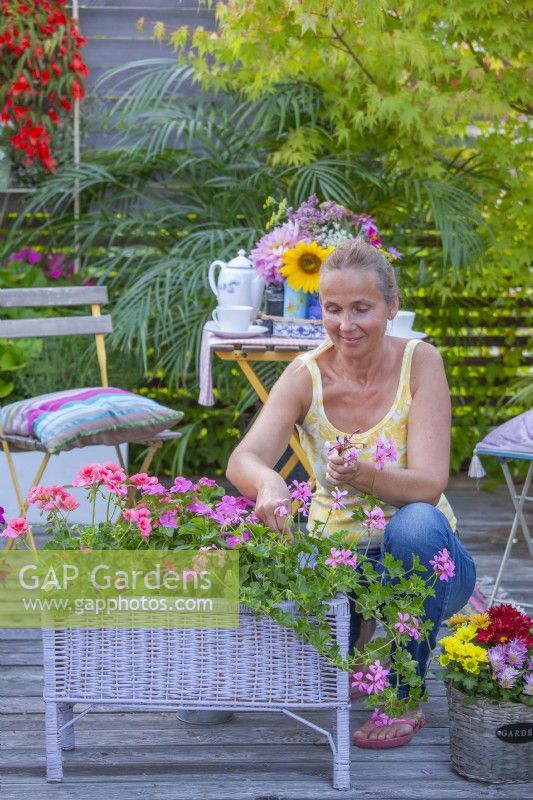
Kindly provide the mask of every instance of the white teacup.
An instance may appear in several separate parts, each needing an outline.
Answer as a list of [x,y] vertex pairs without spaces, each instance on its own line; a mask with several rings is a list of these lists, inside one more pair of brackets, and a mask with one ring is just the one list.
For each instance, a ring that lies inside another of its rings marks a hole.
[[247,331],[251,323],[253,312],[252,306],[218,306],[212,313],[212,317],[219,325],[221,331],[229,331],[242,332]]
[[405,336],[411,332],[415,316],[415,312],[407,311],[398,311],[392,322],[392,324],[389,331],[390,335],[397,336]]

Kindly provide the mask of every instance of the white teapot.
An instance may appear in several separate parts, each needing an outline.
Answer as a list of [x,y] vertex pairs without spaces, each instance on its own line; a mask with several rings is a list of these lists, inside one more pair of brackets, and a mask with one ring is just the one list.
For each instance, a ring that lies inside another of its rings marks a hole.
[[[217,299],[219,306],[231,306],[235,305],[252,306],[254,319],[258,311],[261,303],[265,284],[261,277],[256,273],[252,263],[246,256],[245,249],[240,249],[237,257],[226,263],[217,259],[210,265],[208,277],[210,286]],[[215,273],[217,268],[221,268],[218,277],[218,282],[215,282]]]

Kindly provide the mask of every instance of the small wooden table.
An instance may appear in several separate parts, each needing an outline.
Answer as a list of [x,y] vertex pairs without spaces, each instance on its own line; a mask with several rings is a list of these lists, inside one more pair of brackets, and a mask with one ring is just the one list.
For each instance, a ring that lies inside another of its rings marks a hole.
[[[268,397],[269,391],[253,367],[254,362],[272,361],[283,362],[291,362],[303,351],[314,349],[319,342],[314,341],[294,339],[294,344],[286,344],[286,339],[281,340],[283,344],[279,344],[280,338],[272,336],[266,345],[264,338],[258,344],[249,339],[223,344],[217,342],[213,347],[213,352],[222,360],[236,362],[264,405]],[[281,477],[286,478],[298,463],[302,464],[310,478],[314,478],[312,468],[302,448],[296,430],[290,436],[289,447],[293,452],[280,471]]]

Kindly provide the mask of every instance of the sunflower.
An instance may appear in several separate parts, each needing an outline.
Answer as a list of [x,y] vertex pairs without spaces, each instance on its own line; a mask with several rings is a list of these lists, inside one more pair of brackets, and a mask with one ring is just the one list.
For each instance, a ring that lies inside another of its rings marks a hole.
[[283,265],[280,270],[281,274],[286,277],[289,285],[296,290],[302,290],[308,293],[314,293],[318,291],[319,271],[322,263],[325,259],[333,251],[334,247],[323,248],[315,242],[308,243],[300,241],[296,246],[286,251],[283,256]]

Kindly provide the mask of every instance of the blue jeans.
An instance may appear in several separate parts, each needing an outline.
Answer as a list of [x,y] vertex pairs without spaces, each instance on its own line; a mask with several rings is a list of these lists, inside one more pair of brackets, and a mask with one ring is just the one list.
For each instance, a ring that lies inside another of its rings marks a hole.
[[[385,552],[390,552],[394,558],[402,561],[407,568],[411,567],[413,554],[417,554],[421,562],[431,573],[433,569],[429,562],[439,550],[446,547],[455,563],[455,575],[447,582],[437,580],[435,587],[435,596],[427,599],[425,603],[425,618],[433,623],[427,639],[411,640],[406,648],[416,662],[419,676],[424,676],[430,652],[435,646],[439,629],[444,619],[459,611],[466,604],[475,586],[476,572],[473,560],[451,528],[444,514],[434,506],[428,503],[416,502],[404,506],[394,513],[385,529],[381,550],[369,550],[367,556],[378,561],[377,570]],[[362,616],[355,611],[355,604],[350,603],[350,652],[352,655],[360,632]],[[400,684],[397,697],[404,698],[409,695],[409,687]]]

